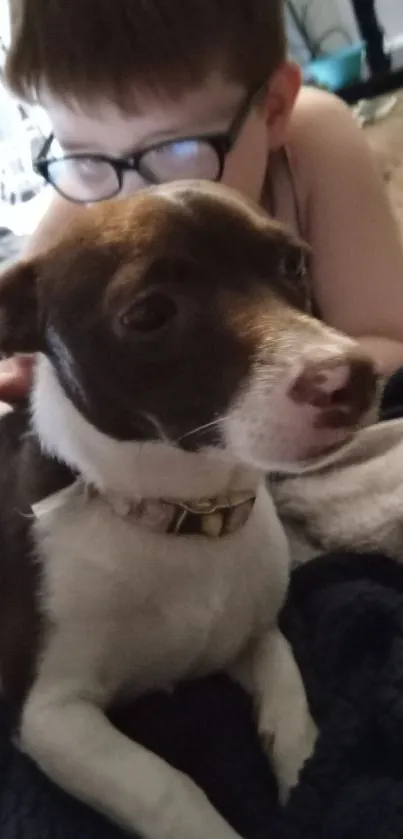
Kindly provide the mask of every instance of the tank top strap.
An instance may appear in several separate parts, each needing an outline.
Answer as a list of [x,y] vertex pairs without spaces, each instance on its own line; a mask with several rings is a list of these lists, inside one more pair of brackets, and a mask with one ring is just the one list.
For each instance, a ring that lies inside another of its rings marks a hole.
[[262,205],[270,215],[289,226],[294,232],[302,238],[306,238],[295,182],[287,149],[285,146],[269,156],[265,181],[262,193]]
[[[291,164],[286,147],[282,147],[281,149],[271,154],[269,158],[266,175],[261,197],[261,205],[270,216],[285,224],[298,236],[307,241],[307,234],[306,221],[303,217]],[[309,301],[309,308],[312,314],[320,319],[320,312],[313,291],[312,276],[309,272],[305,279]]]

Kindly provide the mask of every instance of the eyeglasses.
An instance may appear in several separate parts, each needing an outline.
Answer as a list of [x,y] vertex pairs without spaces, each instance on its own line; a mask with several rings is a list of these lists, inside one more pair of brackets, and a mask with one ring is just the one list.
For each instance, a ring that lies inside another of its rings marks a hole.
[[262,89],[261,85],[252,94],[248,94],[226,132],[196,136],[192,136],[161,142],[123,158],[113,157],[101,154],[80,153],[55,156],[48,156],[54,139],[53,133],[46,139],[45,143],[33,165],[34,171],[52,185],[61,196],[70,201],[78,203],[91,203],[113,198],[122,190],[125,172],[135,172],[148,184],[158,184],[187,179],[196,179],[220,181],[223,171],[226,157],[234,146],[250,112]]

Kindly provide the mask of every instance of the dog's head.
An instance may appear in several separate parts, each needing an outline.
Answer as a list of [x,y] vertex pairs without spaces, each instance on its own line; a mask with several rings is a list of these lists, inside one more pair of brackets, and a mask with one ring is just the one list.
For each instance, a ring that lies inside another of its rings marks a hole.
[[40,352],[47,358],[62,390],[81,416],[105,435],[120,441],[162,440],[193,452],[210,446],[224,449],[236,458],[264,469],[294,467],[342,442],[360,422],[374,398],[375,375],[371,364],[352,341],[327,328],[306,313],[306,290],[302,267],[308,251],[302,242],[222,186],[197,183],[185,183],[148,189],[132,199],[91,207],[45,255],[9,269],[0,280],[0,349],[6,352]]

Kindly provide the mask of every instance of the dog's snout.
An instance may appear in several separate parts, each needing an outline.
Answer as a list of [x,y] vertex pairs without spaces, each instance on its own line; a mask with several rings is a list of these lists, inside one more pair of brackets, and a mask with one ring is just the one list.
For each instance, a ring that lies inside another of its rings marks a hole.
[[347,428],[357,425],[373,404],[376,392],[377,378],[374,366],[369,358],[358,350],[354,350],[344,357],[312,362],[305,362],[304,367],[290,387],[289,396],[297,404],[306,405],[318,410],[316,424],[317,428]]

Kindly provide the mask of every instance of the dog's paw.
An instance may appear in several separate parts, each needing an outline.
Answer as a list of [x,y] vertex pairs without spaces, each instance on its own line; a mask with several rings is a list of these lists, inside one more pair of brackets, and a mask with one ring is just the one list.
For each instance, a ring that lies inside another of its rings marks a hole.
[[317,737],[317,729],[313,720],[308,712],[298,720],[294,717],[281,717],[270,730],[266,730],[261,732],[266,748],[270,755],[278,785],[280,803],[285,804],[293,787],[297,784],[300,772],[305,763],[313,753]]

